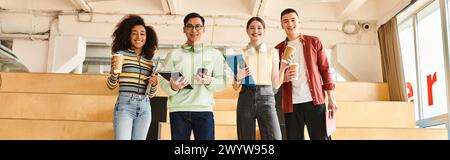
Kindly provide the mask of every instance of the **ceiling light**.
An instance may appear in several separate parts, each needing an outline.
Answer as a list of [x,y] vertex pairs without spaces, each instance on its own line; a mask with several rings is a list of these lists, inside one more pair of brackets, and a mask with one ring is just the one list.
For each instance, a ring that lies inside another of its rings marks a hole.
[[349,20],[345,22],[344,23],[342,27],[342,31],[346,34],[352,35],[355,34],[359,33],[359,32],[361,28],[358,22],[359,21],[353,20]]

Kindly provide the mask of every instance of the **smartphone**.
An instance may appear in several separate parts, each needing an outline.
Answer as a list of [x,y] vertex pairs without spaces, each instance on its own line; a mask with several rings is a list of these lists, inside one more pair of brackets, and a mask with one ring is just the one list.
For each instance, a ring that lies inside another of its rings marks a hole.
[[208,75],[208,69],[206,68],[200,68],[197,70],[197,74],[203,73],[204,75]]

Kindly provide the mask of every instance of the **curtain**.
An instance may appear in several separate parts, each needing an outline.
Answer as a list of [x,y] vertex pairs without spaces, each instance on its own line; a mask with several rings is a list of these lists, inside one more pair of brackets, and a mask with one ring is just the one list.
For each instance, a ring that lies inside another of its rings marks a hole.
[[401,56],[401,52],[399,40],[398,35],[397,21],[396,16],[389,21],[378,29],[378,33],[381,55],[382,61],[383,81],[388,83],[389,88],[390,100],[395,101],[407,101],[405,85],[404,84],[404,76]]

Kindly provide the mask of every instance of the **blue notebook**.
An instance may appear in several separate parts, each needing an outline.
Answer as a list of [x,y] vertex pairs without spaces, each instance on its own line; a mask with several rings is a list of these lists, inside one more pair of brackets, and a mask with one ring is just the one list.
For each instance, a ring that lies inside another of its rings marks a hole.
[[[236,76],[238,71],[238,67],[243,68],[247,65],[244,59],[242,54],[232,54],[230,55],[226,55],[225,58],[229,67],[230,67],[233,72],[234,76],[235,78]],[[241,81],[242,86],[243,85],[248,86],[256,86],[256,84],[253,77],[250,75],[246,77]]]

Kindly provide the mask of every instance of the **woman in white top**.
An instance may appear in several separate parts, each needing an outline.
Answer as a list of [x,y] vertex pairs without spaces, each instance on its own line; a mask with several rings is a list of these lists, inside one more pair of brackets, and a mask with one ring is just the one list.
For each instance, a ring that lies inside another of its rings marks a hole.
[[233,89],[238,90],[241,88],[239,95],[237,107],[237,122],[238,140],[255,140],[256,138],[255,130],[256,126],[255,120],[257,119],[262,140],[281,140],[282,138],[279,122],[275,106],[275,92],[280,86],[283,81],[284,71],[288,68],[288,64],[284,63],[281,63],[281,68],[277,50],[273,48],[268,48],[263,39],[265,32],[265,23],[260,17],[253,17],[247,21],[247,33],[250,39],[249,44],[242,51],[246,66],[239,67],[233,83]]

